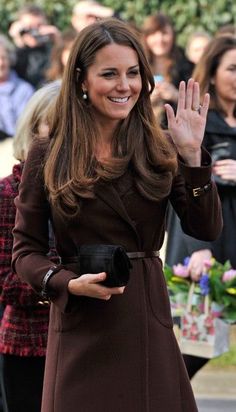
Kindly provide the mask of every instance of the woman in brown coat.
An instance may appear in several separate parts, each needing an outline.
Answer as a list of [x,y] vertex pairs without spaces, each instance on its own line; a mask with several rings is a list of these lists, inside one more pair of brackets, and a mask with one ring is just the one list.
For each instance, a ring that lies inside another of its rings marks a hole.
[[[199,86],[191,79],[186,86],[184,82],[180,83],[178,110],[176,117],[170,105],[166,106],[173,146],[156,124],[151,106],[150,93],[154,89],[153,77],[138,38],[126,24],[115,19],[109,19],[94,24],[81,31],[74,44],[63,78],[61,92],[52,115],[50,139],[32,147],[25,166],[19,196],[16,201],[17,215],[14,233],[13,268],[39,292],[51,299],[51,309],[42,412],[193,412],[197,409],[184,365],[173,331],[168,296],[158,253],[163,241],[167,202],[171,201],[181,220],[184,230],[189,234],[207,240],[216,238],[222,226],[219,202],[215,186],[211,181],[211,161],[207,152],[201,151],[201,147],[210,95],[205,96],[199,110]],[[132,267],[128,286],[108,287],[101,283],[110,273],[80,273],[77,256],[77,246],[88,244],[123,245],[131,259]],[[47,257],[48,243],[47,222],[50,217],[54,228],[57,250],[62,259],[62,265],[54,268]]]

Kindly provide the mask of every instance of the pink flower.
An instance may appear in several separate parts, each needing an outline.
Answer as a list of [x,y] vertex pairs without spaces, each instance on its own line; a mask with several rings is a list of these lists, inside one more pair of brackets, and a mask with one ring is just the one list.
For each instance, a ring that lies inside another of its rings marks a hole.
[[210,258],[212,259],[206,260],[205,259],[203,263],[206,270],[211,268],[214,262],[214,259]]
[[189,276],[188,272],[188,268],[187,267],[182,265],[183,264],[178,264],[173,266],[173,271],[174,275],[181,277],[184,277],[185,278]]
[[230,281],[236,277],[236,270],[232,269],[230,270],[229,270],[225,272],[224,273],[222,279],[223,283],[224,282]]

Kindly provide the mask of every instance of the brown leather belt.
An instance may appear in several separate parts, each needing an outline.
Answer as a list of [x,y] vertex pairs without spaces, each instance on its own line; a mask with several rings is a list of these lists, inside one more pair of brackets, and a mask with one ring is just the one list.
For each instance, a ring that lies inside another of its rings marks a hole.
[[[138,251],[136,252],[126,252],[126,253],[130,260],[135,259],[149,258],[158,257],[160,256],[160,252],[158,251]],[[61,264],[65,264],[78,263],[79,261],[79,256],[63,256],[65,257],[61,257]]]
[[150,258],[153,257],[158,257],[160,256],[160,252],[158,251],[144,251],[142,252],[127,252],[127,256],[131,259]]

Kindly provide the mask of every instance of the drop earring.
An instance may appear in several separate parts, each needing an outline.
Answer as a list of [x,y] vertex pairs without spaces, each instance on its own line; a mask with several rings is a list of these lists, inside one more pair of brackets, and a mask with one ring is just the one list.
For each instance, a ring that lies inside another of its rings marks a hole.
[[83,95],[82,96],[83,100],[87,100],[88,98],[87,91],[83,91]]

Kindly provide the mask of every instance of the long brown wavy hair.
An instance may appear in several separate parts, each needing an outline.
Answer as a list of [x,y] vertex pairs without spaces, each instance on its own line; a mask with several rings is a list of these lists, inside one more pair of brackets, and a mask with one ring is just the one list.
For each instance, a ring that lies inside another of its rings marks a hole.
[[[224,111],[219,101],[213,80],[218,68],[225,53],[231,50],[236,49],[236,37],[228,35],[230,36],[223,36],[217,37],[210,41],[205,50],[201,58],[195,68],[193,74],[194,79],[199,82],[201,94],[201,99],[206,93],[210,93],[211,98],[210,103],[210,108],[218,111],[225,115]],[[236,107],[234,115],[236,116]]]
[[[122,175],[129,166],[134,176],[136,186],[142,195],[151,200],[158,201],[169,194],[173,176],[176,171],[176,154],[168,140],[156,123],[151,104],[150,95],[154,87],[153,77],[137,33],[125,23],[113,18],[97,22],[82,30],[75,41],[63,76],[61,90],[52,114],[50,132],[51,139],[44,169],[45,184],[49,194],[50,201],[59,214],[69,217],[77,215],[80,210],[80,203],[79,198],[94,198],[94,186],[99,179],[110,181]],[[130,47],[135,50],[138,56],[142,81],[142,88],[138,101],[126,119],[121,120],[114,134],[112,145],[112,157],[102,163],[97,161],[95,154],[95,150],[100,138],[91,104],[83,99],[82,85],[88,69],[94,62],[98,50],[113,43]]]

